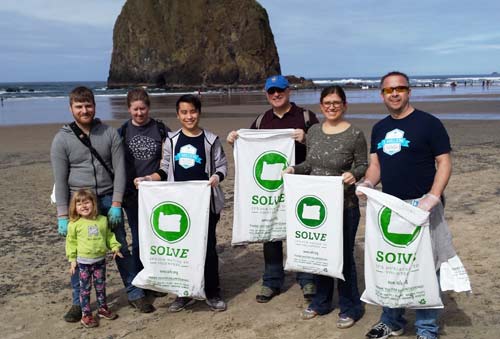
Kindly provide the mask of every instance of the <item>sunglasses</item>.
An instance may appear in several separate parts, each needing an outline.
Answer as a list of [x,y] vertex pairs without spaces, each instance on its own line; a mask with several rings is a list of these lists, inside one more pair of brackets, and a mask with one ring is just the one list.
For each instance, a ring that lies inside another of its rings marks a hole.
[[282,93],[286,90],[281,88],[276,87],[272,87],[270,88],[266,91],[269,95],[271,95],[275,93]]
[[395,91],[398,93],[405,93],[409,92],[409,87],[407,86],[399,86],[395,87],[388,87],[382,88],[381,92],[384,94],[391,94]]

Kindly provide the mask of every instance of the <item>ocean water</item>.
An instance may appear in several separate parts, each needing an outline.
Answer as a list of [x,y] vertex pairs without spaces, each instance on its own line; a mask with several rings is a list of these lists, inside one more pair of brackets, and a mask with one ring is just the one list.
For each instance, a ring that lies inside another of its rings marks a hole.
[[[74,87],[82,85],[91,88],[94,92],[98,109],[98,116],[103,120],[122,119],[127,118],[125,100],[127,89],[108,89],[105,82],[99,82],[0,83],[0,97],[2,101],[0,108],[0,125],[12,125],[67,122],[70,117],[68,111],[68,94]],[[443,76],[421,76],[409,78],[412,88],[412,102],[425,101],[444,101],[463,100],[465,96],[469,100],[499,100],[490,94],[500,94],[500,75],[447,75]],[[292,92],[292,100],[300,105],[315,104],[319,102],[320,91],[322,87],[334,84],[343,86],[346,90],[349,103],[376,103],[380,102],[379,92],[377,88],[379,79],[374,77],[342,78],[325,77],[313,79],[317,88],[308,90],[296,90]],[[204,107],[211,106],[238,105],[263,105],[267,104],[265,97],[261,91],[201,91]],[[186,93],[198,94],[198,92],[169,92],[163,89],[155,88],[148,88],[155,108],[155,112],[173,108],[179,95]],[[500,112],[496,114],[449,114],[439,116],[444,119],[468,119],[500,120]],[[373,115],[367,113],[349,117],[373,119]]]

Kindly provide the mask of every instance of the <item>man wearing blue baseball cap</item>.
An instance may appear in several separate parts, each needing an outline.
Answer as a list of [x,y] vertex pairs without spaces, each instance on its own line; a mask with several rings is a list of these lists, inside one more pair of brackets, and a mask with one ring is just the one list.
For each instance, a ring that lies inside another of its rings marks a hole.
[[[265,83],[265,94],[268,101],[272,108],[258,116],[251,126],[250,129],[279,129],[294,128],[295,150],[295,159],[297,164],[303,162],[306,157],[306,149],[305,142],[307,130],[314,124],[319,122],[316,115],[312,112],[296,105],[290,101],[290,91],[288,79],[281,75],[275,75],[268,78]],[[261,290],[256,297],[257,302],[262,303],[267,303],[275,296],[280,294],[284,282],[283,251],[282,241],[277,241],[273,242],[267,242],[263,244],[265,265]],[[316,292],[313,275],[299,272],[297,275],[297,279],[302,289],[305,300],[310,300]],[[237,131],[231,131],[227,138],[228,143],[232,145],[238,136]]]

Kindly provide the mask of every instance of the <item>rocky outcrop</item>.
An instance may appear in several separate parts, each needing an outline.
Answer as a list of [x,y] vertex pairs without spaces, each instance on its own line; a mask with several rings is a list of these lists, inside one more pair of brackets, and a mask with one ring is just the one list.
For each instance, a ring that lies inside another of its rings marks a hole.
[[278,55],[267,14],[264,8],[254,0],[127,0],[115,24],[113,39],[113,49],[107,87],[120,87],[138,85],[165,87],[175,87],[261,85],[267,76],[281,73]]

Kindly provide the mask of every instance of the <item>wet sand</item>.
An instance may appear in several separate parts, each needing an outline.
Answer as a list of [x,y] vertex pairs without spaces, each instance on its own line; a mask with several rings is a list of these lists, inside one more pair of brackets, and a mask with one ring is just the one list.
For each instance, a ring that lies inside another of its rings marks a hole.
[[[115,265],[108,263],[108,302],[120,317],[114,321],[102,321],[97,329],[85,329],[79,324],[65,323],[61,318],[70,305],[69,266],[64,255],[64,238],[58,236],[55,209],[49,202],[52,179],[49,155],[50,142],[61,124],[43,125],[0,127],[0,178],[2,198],[0,202],[0,337],[7,338],[245,338],[363,338],[367,330],[378,320],[381,308],[367,305],[365,315],[352,329],[340,330],[335,327],[338,311],[306,321],[300,319],[300,312],[305,306],[293,273],[287,273],[284,292],[267,304],[257,304],[254,297],[259,290],[263,264],[261,244],[254,244],[244,247],[231,247],[233,180],[233,160],[231,148],[224,143],[230,165],[230,174],[223,184],[227,200],[217,232],[222,294],[228,304],[228,311],[213,314],[203,302],[199,302],[186,311],[175,314],[166,312],[173,296],[155,299],[156,313],[140,314],[128,306],[124,290]],[[498,171],[500,164],[500,121],[458,121],[446,120],[445,124],[451,137],[453,150],[453,174],[446,192],[447,198],[446,215],[453,233],[455,246],[470,276],[474,293],[468,297],[464,294],[444,293],[445,309],[440,320],[442,338],[496,338],[500,329],[500,262],[497,257],[500,240],[493,235],[498,231],[500,216],[499,202],[500,182]],[[268,107],[263,105],[206,107],[201,125],[215,132],[224,140],[229,130],[248,127],[256,114]],[[433,112],[460,112],[459,108],[467,107],[467,113],[484,112],[492,103],[464,102],[433,103],[429,106],[415,102],[416,107]],[[362,218],[356,241],[356,252],[360,290],[364,286],[363,275],[364,222]],[[350,105],[350,112],[385,112],[381,105]],[[364,130],[368,140],[374,120],[356,119],[352,122]],[[414,338],[414,312],[408,311],[409,324],[404,338]],[[172,128],[179,127],[171,112],[162,118]],[[230,112],[240,112],[238,117],[228,117]],[[112,121],[113,126],[119,126],[121,121]]]

